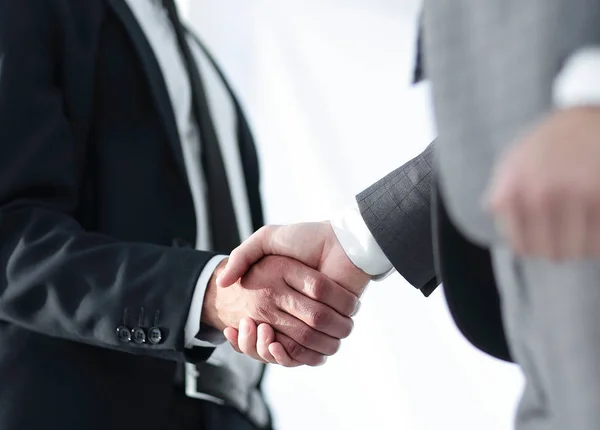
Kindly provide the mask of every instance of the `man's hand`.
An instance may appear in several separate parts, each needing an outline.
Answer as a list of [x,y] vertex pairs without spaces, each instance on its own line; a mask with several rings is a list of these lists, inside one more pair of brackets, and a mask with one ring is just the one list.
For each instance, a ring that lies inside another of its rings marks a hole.
[[[322,364],[325,356],[336,354],[340,344],[340,339],[347,337],[352,330],[353,322],[349,317],[355,312],[359,298],[317,271],[293,259],[279,256],[269,256],[254,264],[247,273],[228,288],[217,288],[215,279],[223,269],[226,259],[219,266],[208,285],[203,305],[202,322],[223,331],[226,327],[238,327],[243,317],[249,317],[258,322],[269,323],[277,332],[272,339],[285,346],[292,359],[300,363],[314,365]],[[258,355],[253,356],[260,359]]]
[[322,273],[357,296],[361,296],[371,277],[354,265],[347,256],[337,239],[329,222],[320,223],[306,223],[283,226],[265,226],[255,233],[231,253],[227,266],[217,279],[217,285],[224,287],[232,284],[247,272],[252,265],[267,255],[278,255],[293,258]]
[[506,235],[510,245],[520,255],[557,260],[596,258],[600,257],[600,107],[570,109],[557,112],[543,122],[516,145],[499,165],[490,187],[490,206],[496,217],[500,228]]
[[[261,361],[275,364],[279,364],[285,367],[296,367],[305,364],[291,358],[287,351],[288,347],[284,347],[282,343],[276,341],[277,334],[269,324],[263,323],[257,326],[256,322],[250,318],[244,318],[241,322],[239,331],[230,327],[226,328],[224,332],[225,336],[236,351],[250,356]],[[323,360],[321,364],[325,363],[325,356]]]
[[[239,279],[252,265],[266,255],[275,254],[293,258],[317,270],[349,291],[357,297],[362,295],[371,277],[355,266],[349,259],[337,239],[329,222],[309,223],[284,226],[271,226],[263,227],[232,252],[225,270],[220,275],[217,280],[218,285],[225,287]],[[257,324],[250,317],[241,325],[242,332],[230,327],[223,332],[234,348],[240,352],[265,361],[291,367],[303,364],[302,360],[297,359],[293,344],[290,348],[290,342],[280,342],[281,336],[268,324]]]

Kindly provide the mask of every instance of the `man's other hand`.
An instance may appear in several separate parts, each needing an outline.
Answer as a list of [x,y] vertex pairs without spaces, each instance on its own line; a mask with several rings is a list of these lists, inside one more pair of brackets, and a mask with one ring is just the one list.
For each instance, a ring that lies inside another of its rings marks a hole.
[[[295,367],[306,364],[293,359],[287,351],[294,351],[294,342],[289,339],[282,339],[269,324],[263,323],[257,326],[256,322],[250,318],[245,318],[241,321],[239,331],[231,327],[225,328],[224,333],[226,338],[237,352],[244,354],[266,363],[278,364],[287,367]],[[320,364],[324,364],[325,356],[323,360]]]
[[[268,323],[276,332],[272,340],[286,346],[288,355],[296,362],[311,365],[321,365],[324,361],[324,357],[335,354],[339,348],[341,339],[349,335],[354,324],[350,318],[358,306],[358,298],[326,276],[294,259],[280,256],[269,256],[262,259],[254,265],[228,288],[217,288],[216,278],[223,269],[228,260],[223,261],[213,275],[206,292],[203,305],[202,322],[223,331],[226,327],[238,327],[243,317],[248,317],[260,323]],[[258,359],[262,358],[257,354],[249,354]]]
[[500,229],[516,253],[526,256],[556,260],[566,260],[600,258],[600,107],[587,107],[562,110],[551,115],[516,144],[499,164],[489,190],[491,209],[496,217]]

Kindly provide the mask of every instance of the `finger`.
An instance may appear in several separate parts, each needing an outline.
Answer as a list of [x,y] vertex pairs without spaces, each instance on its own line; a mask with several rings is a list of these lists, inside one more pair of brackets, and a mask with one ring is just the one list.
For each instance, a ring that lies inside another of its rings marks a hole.
[[301,364],[292,359],[287,353],[287,352],[281,343],[275,342],[270,344],[268,348],[270,352],[275,359],[278,364],[285,367],[297,367],[301,365]]
[[513,234],[518,235],[523,242],[524,250],[529,256],[553,260],[559,257],[559,238],[557,234],[556,213],[549,207],[537,206],[530,209],[526,215],[522,215],[519,222],[520,226],[520,231]]
[[520,209],[516,207],[512,206],[495,211],[497,227],[501,235],[507,242],[511,249],[518,255],[524,255],[528,248],[528,239],[526,232],[524,218]]
[[258,355],[264,360],[274,364],[278,364],[276,360],[272,355],[269,350],[268,346],[275,341],[275,333],[272,327],[269,324],[263,323],[258,326],[258,331],[257,344],[256,346]]
[[303,295],[322,303],[333,309],[343,316],[350,317],[356,311],[359,302],[359,298],[340,285],[330,279],[317,271],[303,264],[296,262],[297,264],[291,265],[292,269],[284,272],[283,277],[287,284]]
[[499,232],[504,238],[516,254],[523,255],[527,248],[527,238],[524,234],[524,211],[523,204],[522,187],[519,187],[519,181],[513,165],[514,157],[509,156],[501,160],[492,180],[491,185],[486,195],[490,197],[487,203],[488,208],[493,212],[497,228]]
[[334,355],[339,349],[341,341],[338,339],[325,334],[309,326],[299,319],[283,311],[279,310],[274,313],[275,324],[271,324],[275,330],[291,338],[304,347],[312,350],[322,355]]
[[303,322],[309,327],[333,338],[340,339],[348,337],[352,331],[354,323],[352,319],[341,315],[330,307],[309,298],[299,293],[293,289],[290,289],[288,294],[281,298],[278,302],[280,309]]
[[238,342],[238,330],[235,330],[237,329],[231,327],[227,327],[223,332],[224,335],[227,340],[231,345],[238,353],[242,353],[242,352],[239,347]]
[[559,220],[560,223],[558,227],[559,237],[558,241],[559,249],[559,258],[564,259],[571,260],[584,258],[586,256],[587,242],[587,213],[585,205],[573,201],[563,206],[562,215]]
[[264,361],[258,354],[256,350],[257,336],[257,330],[256,323],[250,318],[243,318],[240,322],[239,330],[238,343],[239,347],[243,354],[247,355],[252,358],[264,362]]
[[[278,354],[278,362],[283,363],[289,367],[295,367],[296,364],[301,365],[318,366],[324,363],[326,359],[324,356],[304,347],[289,337],[280,332],[276,332],[275,339],[276,340],[275,344],[279,344],[283,346],[285,353],[290,360],[286,360],[286,357],[282,354]],[[279,352],[276,347],[274,352],[270,347],[270,353]]]
[[241,278],[250,268],[256,262],[269,253],[271,237],[278,228],[275,226],[268,226],[260,229],[235,249],[231,253],[225,268],[218,276],[216,282],[218,287],[226,287],[231,285]]

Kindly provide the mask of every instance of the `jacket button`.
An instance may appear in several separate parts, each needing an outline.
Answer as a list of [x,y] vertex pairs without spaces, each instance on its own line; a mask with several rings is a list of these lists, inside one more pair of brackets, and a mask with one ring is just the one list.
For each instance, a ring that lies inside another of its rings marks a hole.
[[142,344],[146,342],[146,336],[145,332],[142,328],[138,327],[137,327],[133,329],[132,334],[133,339],[135,343]]
[[161,342],[162,338],[162,331],[157,327],[153,327],[149,329],[148,334],[148,338],[149,342],[155,345]]
[[127,343],[131,341],[132,337],[131,331],[126,327],[124,326],[120,326],[122,327],[118,327],[116,332],[118,339],[122,342],[123,342]]

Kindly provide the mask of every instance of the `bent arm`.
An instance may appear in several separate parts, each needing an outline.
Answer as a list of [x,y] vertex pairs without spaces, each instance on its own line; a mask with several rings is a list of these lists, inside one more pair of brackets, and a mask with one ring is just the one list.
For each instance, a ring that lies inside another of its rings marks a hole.
[[[77,157],[87,136],[79,136],[73,127],[72,112],[65,112],[60,55],[70,55],[61,46],[64,23],[58,21],[67,7],[65,2],[0,0],[0,320],[42,334],[107,348],[182,361],[206,359],[212,350],[208,348],[184,350],[184,329],[193,292],[200,273],[213,254],[138,243],[124,243],[102,235],[85,231],[73,216],[78,207],[80,161]],[[119,326],[148,328],[154,325],[156,314],[163,339],[157,344],[120,341],[116,331]],[[146,317],[138,322],[141,311]]]
[[431,200],[433,153],[433,142],[419,155],[372,185],[357,196],[359,210],[366,225],[384,254],[399,273],[410,283],[428,297],[439,284],[435,271],[432,237],[431,208]]

